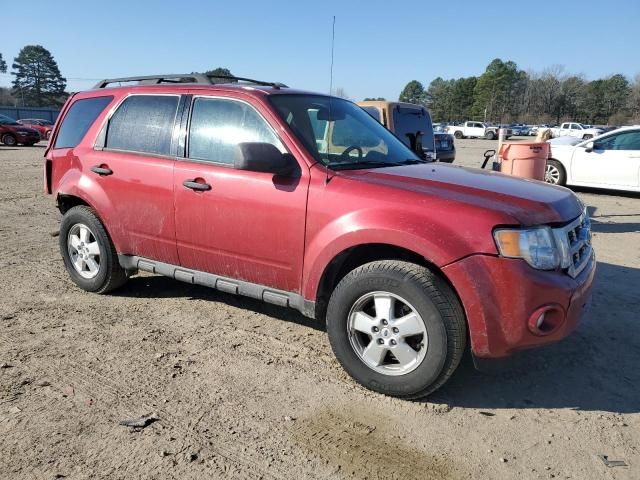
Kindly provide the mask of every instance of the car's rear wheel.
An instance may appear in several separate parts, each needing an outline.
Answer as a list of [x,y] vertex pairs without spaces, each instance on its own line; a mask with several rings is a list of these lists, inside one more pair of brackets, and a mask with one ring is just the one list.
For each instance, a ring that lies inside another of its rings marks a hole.
[[454,137],[457,139],[462,139],[463,137],[463,136],[462,132],[458,131],[455,131],[454,133]]
[[49,140],[51,135],[51,131],[47,131],[45,134],[45,139],[48,140]]
[[358,382],[368,388],[388,395],[411,399],[427,396],[446,382],[460,362],[466,344],[466,326],[463,311],[455,294],[445,281],[423,266],[401,261],[384,260],[369,263],[357,268],[345,276],[331,295],[327,311],[327,329],[332,349],[344,369]]
[[2,137],[2,141],[5,145],[10,146],[16,146],[17,144],[17,139],[14,135],[10,134],[6,134]]
[[91,208],[86,206],[75,206],[65,213],[61,222],[59,240],[61,254],[66,268],[72,280],[81,288],[87,291],[99,293],[106,293],[120,286],[126,282],[127,276],[125,270],[119,265],[116,250],[104,226]]
[[556,185],[566,185],[566,172],[562,164],[558,160],[549,159],[547,161],[545,175],[545,182]]
[[582,138],[583,140],[587,140],[593,137],[593,135],[591,134],[584,134]]

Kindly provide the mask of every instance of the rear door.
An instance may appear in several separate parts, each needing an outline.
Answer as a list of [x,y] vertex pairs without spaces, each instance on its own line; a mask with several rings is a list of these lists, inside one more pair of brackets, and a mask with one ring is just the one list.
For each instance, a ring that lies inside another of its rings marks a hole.
[[395,106],[392,111],[393,123],[393,131],[397,137],[411,149],[420,155],[425,155],[432,160],[435,159],[435,146],[433,133],[433,129],[429,112],[425,109],[421,107],[417,107]]
[[[237,99],[220,96],[194,96],[187,116],[185,158],[176,162],[174,187],[177,243],[181,266],[288,291],[299,291],[302,269],[308,176],[308,168],[302,168],[299,177],[281,177],[268,173],[237,170],[232,167],[238,142],[264,142],[273,144],[284,153],[287,149],[267,119],[270,115],[266,109]],[[206,190],[193,189],[189,181],[208,186]]]
[[87,175],[101,187],[108,207],[108,230],[120,240],[120,253],[136,255],[172,264],[178,264],[175,234],[173,199],[173,175],[175,148],[172,142],[176,120],[181,102],[180,94],[136,94],[125,97],[102,127],[95,148],[84,154],[83,161]]

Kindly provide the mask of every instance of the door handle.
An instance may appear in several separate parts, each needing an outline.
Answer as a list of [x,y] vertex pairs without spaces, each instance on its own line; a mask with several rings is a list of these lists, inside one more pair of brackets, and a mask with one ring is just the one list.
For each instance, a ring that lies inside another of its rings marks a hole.
[[183,182],[183,186],[190,189],[197,191],[206,191],[211,190],[211,185],[204,183],[197,182],[195,178],[191,180],[186,180]]
[[94,165],[96,166],[91,167],[91,171],[101,176],[105,176],[112,175],[113,171],[106,166],[98,165]]

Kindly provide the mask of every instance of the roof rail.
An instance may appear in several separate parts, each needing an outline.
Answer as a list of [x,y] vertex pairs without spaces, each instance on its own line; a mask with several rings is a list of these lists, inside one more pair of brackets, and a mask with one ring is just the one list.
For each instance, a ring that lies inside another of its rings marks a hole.
[[[95,85],[93,89],[98,89],[105,88],[111,84],[118,83],[138,82],[142,84],[184,83],[201,84],[210,85],[241,82],[263,86],[270,86],[277,89],[282,88],[287,88],[287,85],[277,82],[270,82],[257,80],[241,77],[221,75],[211,75],[195,73],[189,74],[172,74],[126,77],[107,79],[102,80]],[[224,81],[216,81],[213,79],[220,79]]]

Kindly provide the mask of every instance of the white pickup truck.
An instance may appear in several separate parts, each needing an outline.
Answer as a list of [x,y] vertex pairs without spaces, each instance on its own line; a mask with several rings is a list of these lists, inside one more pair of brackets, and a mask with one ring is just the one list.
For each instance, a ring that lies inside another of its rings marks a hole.
[[[463,124],[464,125],[448,126],[446,131],[457,139],[466,138],[485,138],[492,140],[498,138],[498,133],[499,127],[489,126],[482,122],[468,121]],[[507,137],[511,135],[511,131],[507,129],[506,136]]]
[[570,136],[585,140],[599,135],[603,133],[602,129],[591,128],[576,122],[565,122],[559,127],[551,128],[552,137]]

